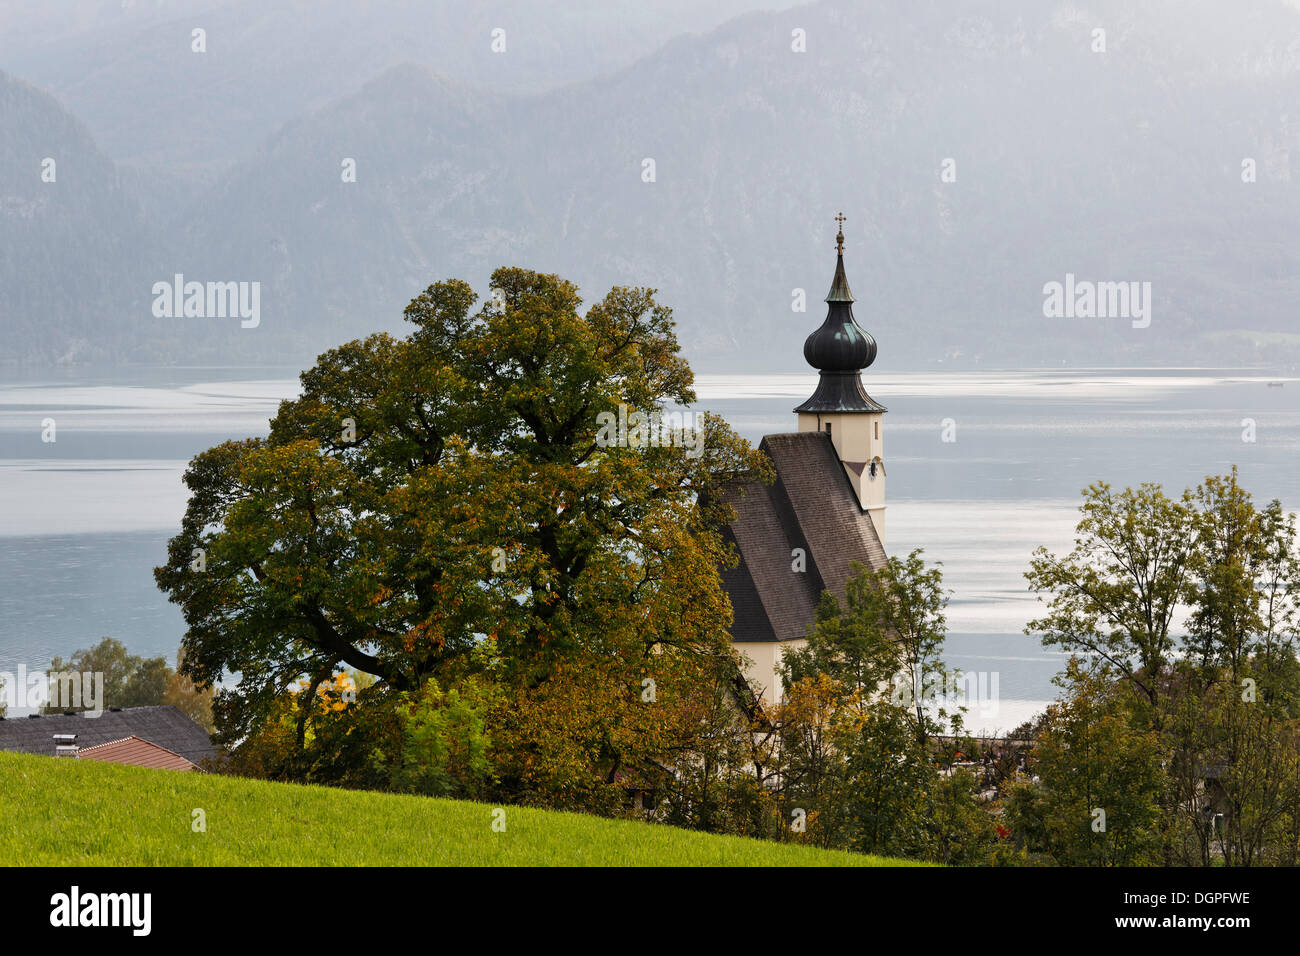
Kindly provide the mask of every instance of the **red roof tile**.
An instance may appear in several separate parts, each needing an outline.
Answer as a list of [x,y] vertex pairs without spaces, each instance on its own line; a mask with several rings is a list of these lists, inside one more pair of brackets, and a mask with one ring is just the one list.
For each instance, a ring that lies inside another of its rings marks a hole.
[[142,738],[133,735],[125,738],[84,749],[79,751],[78,758],[84,759],[161,769],[184,770],[200,770],[195,764],[183,757]]

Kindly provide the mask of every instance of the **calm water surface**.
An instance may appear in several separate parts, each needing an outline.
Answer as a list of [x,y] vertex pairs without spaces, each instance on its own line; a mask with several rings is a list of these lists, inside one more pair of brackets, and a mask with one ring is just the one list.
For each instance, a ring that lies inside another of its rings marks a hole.
[[[1022,579],[1033,548],[1069,549],[1080,489],[1098,478],[1119,486],[1154,480],[1177,490],[1238,464],[1244,485],[1260,499],[1280,498],[1290,509],[1300,508],[1300,381],[1268,372],[1098,370],[958,373],[868,373],[867,390],[890,409],[885,419],[891,553],[923,548],[930,560],[942,561],[950,589],[948,663],[961,669],[997,673],[1001,708],[967,719],[974,729],[1010,729],[1056,694],[1051,681],[1064,659],[1021,632],[1037,608]],[[267,434],[267,420],[298,387],[293,370],[133,369],[125,372],[0,374],[0,671],[35,670],[107,635],[121,639],[134,654],[174,656],[184,627],[181,615],[154,587],[152,575],[186,505],[181,475],[190,456],[223,440]],[[746,439],[795,429],[792,408],[811,393],[816,377],[804,374],[699,376],[699,407],[723,414]],[[54,418],[57,441],[41,441],[42,421]],[[1255,421],[1256,441],[1243,442],[1243,418]],[[956,441],[943,442],[945,418],[953,422]]]

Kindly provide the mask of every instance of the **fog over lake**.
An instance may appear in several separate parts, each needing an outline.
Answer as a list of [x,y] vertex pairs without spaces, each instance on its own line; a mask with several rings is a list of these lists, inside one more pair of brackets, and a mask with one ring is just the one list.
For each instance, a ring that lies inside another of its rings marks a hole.
[[[1038,607],[1023,578],[1033,548],[1069,549],[1081,489],[1097,478],[1121,486],[1152,480],[1175,492],[1238,464],[1243,485],[1262,501],[1277,497],[1290,509],[1299,509],[1300,381],[1279,373],[1198,369],[980,372],[866,372],[865,387],[884,406],[888,496],[888,551],[896,555],[921,547],[929,560],[943,562],[946,585],[952,590],[945,660],[963,671],[996,674],[1002,703],[996,713],[971,712],[966,723],[974,729],[1010,729],[1056,695],[1051,680],[1065,659],[1021,632]],[[138,370],[5,373],[0,385],[0,671],[34,670],[111,635],[135,653],[174,660],[184,626],[179,609],[167,603],[151,578],[186,507],[181,477],[190,456],[225,439],[267,434],[267,420],[298,387],[291,369],[190,369]],[[813,391],[815,372],[781,375],[698,375],[698,408],[722,413],[743,436],[756,443],[764,434],[796,430],[792,408]],[[57,441],[42,442],[42,420],[55,419]],[[1254,421],[1255,442],[1243,441],[1244,419]]]

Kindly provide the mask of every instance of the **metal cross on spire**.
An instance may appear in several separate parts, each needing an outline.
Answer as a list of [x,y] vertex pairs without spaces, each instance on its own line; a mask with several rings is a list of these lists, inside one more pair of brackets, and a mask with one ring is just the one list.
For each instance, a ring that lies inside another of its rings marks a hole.
[[854,301],[845,276],[843,260],[843,249],[844,239],[842,227],[846,218],[841,211],[834,219],[840,228],[836,237],[837,249],[837,259],[836,268],[831,290],[826,300],[828,302],[843,302],[850,303]]

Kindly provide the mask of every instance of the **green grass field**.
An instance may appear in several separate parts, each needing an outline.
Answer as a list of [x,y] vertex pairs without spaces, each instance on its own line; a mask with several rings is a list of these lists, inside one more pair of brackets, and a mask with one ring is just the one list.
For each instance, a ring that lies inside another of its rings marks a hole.
[[[504,806],[505,832],[492,831],[493,807],[487,804],[276,783],[0,752],[0,863],[7,865],[428,865],[475,866],[510,865],[868,866],[914,865],[906,861],[684,831],[672,827]],[[193,810],[206,814],[206,832],[193,832]]]

